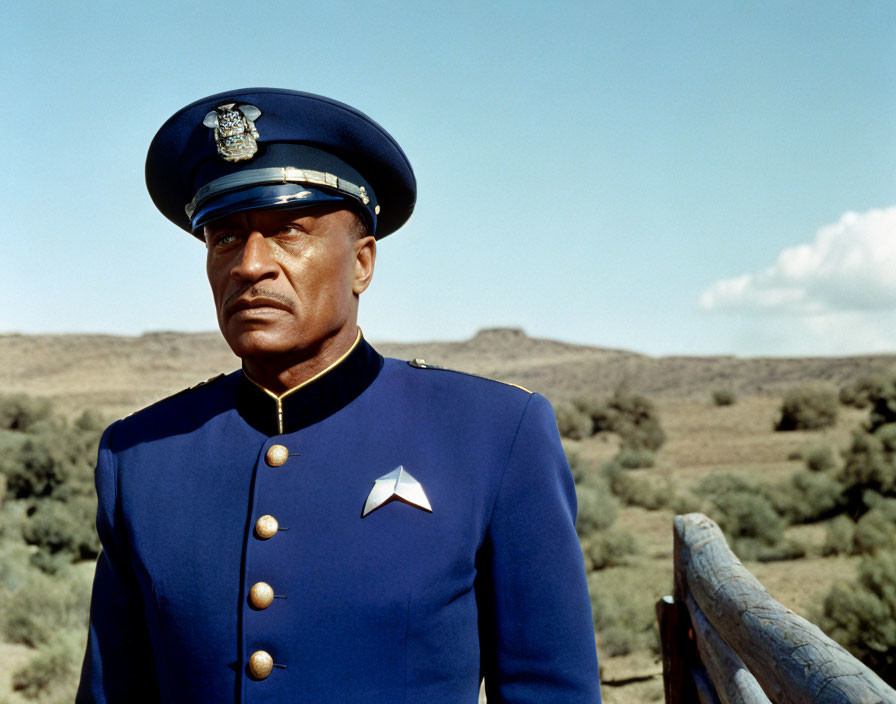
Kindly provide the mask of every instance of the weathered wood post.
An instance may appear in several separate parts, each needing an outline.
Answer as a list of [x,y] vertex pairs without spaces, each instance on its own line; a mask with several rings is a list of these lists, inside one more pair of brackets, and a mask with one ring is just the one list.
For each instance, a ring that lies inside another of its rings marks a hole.
[[692,674],[693,670],[699,666],[688,613],[684,599],[684,586],[680,581],[679,557],[681,553],[681,538],[676,532],[673,537],[674,541],[673,555],[674,563],[674,596],[661,599],[656,606],[663,661],[663,673],[665,697],[666,704],[695,704],[699,703],[698,692]]
[[[695,696],[702,702],[711,702],[715,696],[724,704],[896,704],[896,691],[812,624],[775,601],[730,550],[719,527],[702,513],[675,517],[675,593],[673,601],[679,625],[669,628],[670,616],[658,605],[664,658],[667,704],[696,701],[684,697]],[[689,622],[699,656],[711,682],[705,680],[689,659],[675,663],[680,645],[681,620]],[[667,644],[665,633],[678,634]]]

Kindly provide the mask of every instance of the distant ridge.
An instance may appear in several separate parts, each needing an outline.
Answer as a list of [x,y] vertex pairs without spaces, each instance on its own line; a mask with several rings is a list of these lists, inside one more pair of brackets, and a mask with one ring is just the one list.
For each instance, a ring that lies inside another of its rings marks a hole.
[[[557,401],[583,395],[606,395],[623,382],[631,389],[648,395],[682,398],[707,398],[712,389],[729,388],[741,395],[780,394],[783,389],[810,381],[825,381],[837,387],[868,373],[896,365],[896,355],[865,355],[842,357],[773,358],[743,358],[731,356],[686,356],[652,357],[630,351],[582,345],[530,337],[518,328],[493,328],[480,331],[470,340],[455,342],[373,343],[381,353],[402,359],[423,358],[433,363],[519,384]],[[0,392],[19,392],[52,397],[73,411],[87,407],[98,407],[113,415],[122,415],[216,374],[239,368],[239,360],[233,355],[218,333],[153,332],[136,337],[93,334],[44,335],[0,334]]]

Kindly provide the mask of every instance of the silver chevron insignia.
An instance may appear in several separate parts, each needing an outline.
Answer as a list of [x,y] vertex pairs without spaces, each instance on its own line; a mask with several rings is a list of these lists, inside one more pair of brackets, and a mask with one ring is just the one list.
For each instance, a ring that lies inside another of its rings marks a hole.
[[374,481],[374,485],[367,498],[362,514],[362,518],[391,501],[398,500],[429,512],[433,512],[430,503],[420,483],[409,474],[401,465],[390,472]]

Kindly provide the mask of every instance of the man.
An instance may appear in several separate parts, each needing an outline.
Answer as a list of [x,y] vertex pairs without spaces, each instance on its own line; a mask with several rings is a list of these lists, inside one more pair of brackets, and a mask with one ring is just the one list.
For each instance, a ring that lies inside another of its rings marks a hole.
[[358,301],[373,276],[377,240],[399,229],[412,212],[417,184],[400,146],[378,125],[350,106],[318,96],[285,90],[247,89],[211,96],[185,107],[164,124],[150,146],[146,169],[149,192],[163,214],[206,244],[209,278],[223,335],[243,363],[242,369],[176,395],[112,425],[102,438],[96,474],[99,503],[97,526],[103,545],[95,577],[89,638],[78,702],[475,702],[483,676],[490,702],[599,702],[598,674],[586,581],[574,528],[575,494],[551,407],[542,397],[519,388],[427,365],[382,358],[362,337],[357,325]]

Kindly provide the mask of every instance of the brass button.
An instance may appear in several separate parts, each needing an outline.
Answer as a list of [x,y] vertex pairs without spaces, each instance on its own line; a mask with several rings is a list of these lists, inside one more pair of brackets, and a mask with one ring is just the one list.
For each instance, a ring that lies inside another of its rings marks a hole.
[[270,447],[265,456],[266,462],[270,467],[277,467],[283,465],[287,460],[289,456],[288,450],[285,446],[277,444]]
[[250,588],[249,600],[252,606],[258,609],[265,609],[273,603],[274,596],[274,592],[271,586],[265,582],[258,582]]
[[249,671],[252,677],[259,680],[267,678],[270,674],[273,668],[273,660],[270,654],[262,650],[254,652],[250,657],[249,664]]
[[266,540],[270,538],[277,533],[279,526],[278,522],[272,515],[263,515],[256,520],[255,529],[256,535],[260,538]]

